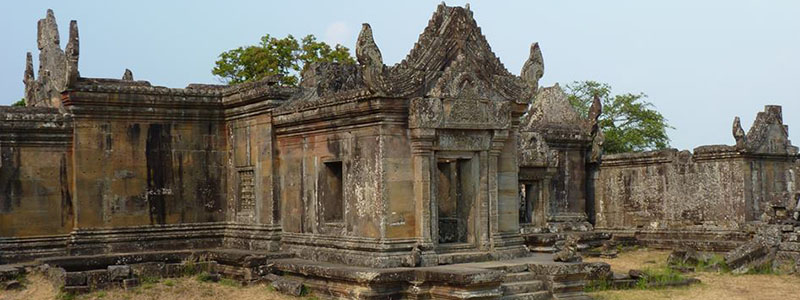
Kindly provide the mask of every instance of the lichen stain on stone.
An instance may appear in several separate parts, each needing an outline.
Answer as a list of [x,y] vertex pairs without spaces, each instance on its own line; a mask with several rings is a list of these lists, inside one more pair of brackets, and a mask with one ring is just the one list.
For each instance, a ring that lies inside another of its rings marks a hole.
[[69,222],[73,219],[74,213],[71,193],[69,189],[69,185],[67,163],[67,159],[66,155],[62,155],[60,160],[59,175],[59,181],[61,200],[61,226],[67,226]]
[[11,147],[6,147],[0,146],[0,213],[7,213],[12,212],[14,206],[19,207],[23,193],[22,186],[20,179],[20,167],[21,169],[20,153],[18,149]]
[[147,175],[147,193],[146,195],[149,206],[150,224],[166,224],[166,196],[172,194],[171,190],[172,180],[172,157],[171,126],[168,124],[151,124],[148,128],[145,151]]

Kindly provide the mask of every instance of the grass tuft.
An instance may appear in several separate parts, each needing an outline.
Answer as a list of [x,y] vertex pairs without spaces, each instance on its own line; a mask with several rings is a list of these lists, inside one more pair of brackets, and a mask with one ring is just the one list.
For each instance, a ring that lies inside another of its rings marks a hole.
[[218,281],[222,285],[233,287],[241,287],[242,285],[240,282],[232,279],[226,278],[222,278]]
[[214,276],[207,272],[203,272],[196,276],[196,279],[201,282],[210,282],[214,281]]
[[171,279],[168,279],[163,281],[163,284],[169,287],[173,287],[175,285],[175,281]]
[[607,279],[601,279],[597,280],[593,280],[587,283],[584,287],[584,291],[587,292],[593,292],[610,290],[614,289],[614,287],[611,280]]

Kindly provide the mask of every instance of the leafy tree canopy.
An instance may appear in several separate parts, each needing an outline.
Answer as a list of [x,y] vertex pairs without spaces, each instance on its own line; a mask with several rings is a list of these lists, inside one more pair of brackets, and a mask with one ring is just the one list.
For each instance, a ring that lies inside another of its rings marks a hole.
[[594,97],[599,97],[603,106],[602,113],[599,118],[599,125],[605,137],[603,148],[604,152],[609,153],[636,152],[663,149],[669,147],[669,139],[666,130],[671,127],[660,113],[654,109],[654,105],[644,99],[648,97],[643,93],[634,94],[630,93],[611,95],[611,85],[594,81],[577,81],[566,85],[566,92],[568,93],[570,102],[580,114],[586,117]]
[[18,107],[22,107],[26,106],[25,100],[26,99],[22,98],[20,100],[12,104],[12,106]]
[[228,84],[234,84],[257,80],[274,75],[282,75],[278,84],[293,86],[299,83],[299,75],[313,62],[323,62],[356,63],[348,48],[338,44],[333,47],[324,42],[317,41],[315,35],[307,35],[299,42],[291,35],[281,39],[275,38],[267,34],[261,38],[260,43],[256,45],[241,47],[221,53],[213,68],[212,73]]

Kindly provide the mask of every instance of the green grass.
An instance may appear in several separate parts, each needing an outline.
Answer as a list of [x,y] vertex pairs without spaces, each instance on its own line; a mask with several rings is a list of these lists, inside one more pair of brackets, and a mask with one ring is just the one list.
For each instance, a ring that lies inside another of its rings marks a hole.
[[60,300],[75,300],[77,296],[73,293],[62,291],[60,291],[57,295],[56,293],[55,299]]
[[242,286],[240,282],[238,281],[227,278],[222,278],[219,280],[219,284],[232,287],[240,287]]
[[696,269],[699,272],[704,272],[717,271],[725,273],[730,272],[730,268],[725,261],[724,256],[718,254],[714,254],[707,260],[701,261],[697,264]]
[[303,296],[307,296],[311,294],[311,289],[304,285],[302,285],[300,295]]
[[611,280],[605,279],[600,279],[598,280],[593,280],[588,282],[584,287],[584,291],[588,293],[589,292],[593,292],[610,290],[614,289],[614,287]]
[[21,287],[21,289],[25,289],[30,282],[27,277],[27,274],[25,273],[19,273],[12,279],[18,281]]
[[140,284],[154,284],[159,282],[160,280],[160,278],[159,277],[149,276],[139,276],[139,280]]
[[203,272],[196,276],[196,279],[201,282],[212,282],[214,278],[213,277],[210,273],[206,272]]
[[163,284],[169,287],[173,287],[175,285],[175,281],[171,279],[168,279],[163,281]]
[[669,283],[682,281],[688,278],[681,273],[668,267],[659,267],[657,268],[647,268],[642,270],[647,276],[639,279],[636,284],[636,287],[640,289],[645,289],[652,288],[652,284],[660,285],[664,285]]
[[778,275],[781,273],[773,268],[771,263],[766,263],[748,269],[744,274],[753,275],[753,274],[764,275]]
[[200,268],[192,261],[185,261],[183,265],[183,275],[188,277],[189,276],[193,276],[199,272]]

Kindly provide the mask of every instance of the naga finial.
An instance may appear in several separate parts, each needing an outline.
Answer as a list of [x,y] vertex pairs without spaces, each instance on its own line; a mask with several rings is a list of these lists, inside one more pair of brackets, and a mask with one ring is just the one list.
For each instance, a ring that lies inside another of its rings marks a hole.
[[541,51],[538,43],[532,43],[528,60],[525,63],[521,71],[521,77],[531,86],[534,91],[538,88],[538,82],[541,77],[543,77],[544,71],[543,59]]
[[732,133],[734,138],[736,142],[736,148],[739,149],[743,149],[745,146],[745,142],[746,136],[744,131],[741,125],[740,119],[738,116],[734,118],[732,129]]
[[383,91],[383,74],[384,66],[381,53],[374,40],[370,24],[364,23],[356,43],[356,58],[362,68],[362,74],[364,81],[369,89],[374,92],[379,93]]

